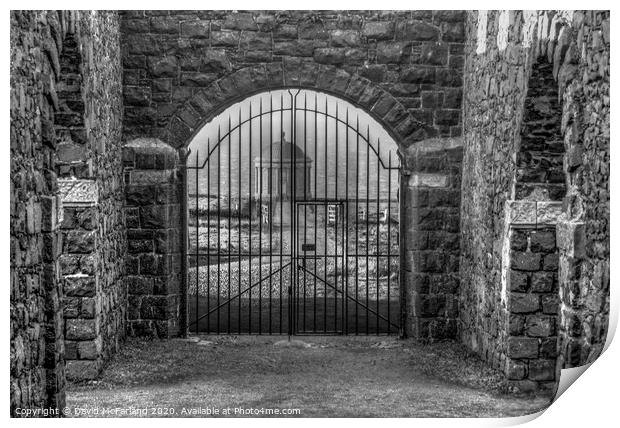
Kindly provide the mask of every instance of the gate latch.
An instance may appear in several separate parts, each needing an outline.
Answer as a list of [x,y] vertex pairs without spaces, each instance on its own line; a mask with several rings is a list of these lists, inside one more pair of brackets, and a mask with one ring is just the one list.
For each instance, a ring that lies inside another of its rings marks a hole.
[[311,251],[315,251],[315,244],[309,244],[306,243],[302,244],[302,251],[306,252]]

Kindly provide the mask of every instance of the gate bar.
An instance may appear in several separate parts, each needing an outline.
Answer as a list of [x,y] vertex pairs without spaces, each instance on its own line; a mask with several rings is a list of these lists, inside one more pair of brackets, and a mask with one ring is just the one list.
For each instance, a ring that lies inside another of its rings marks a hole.
[[[199,171],[197,168],[195,171],[195,183],[196,187],[195,191],[196,195],[195,200],[195,210],[196,216],[195,220],[196,224],[195,230],[196,230],[196,296],[196,301],[195,306],[196,312],[195,316],[198,317],[199,307],[199,283],[200,261],[199,231],[199,194],[198,190],[199,182]],[[198,166],[199,156],[199,152],[197,149],[196,156],[196,166]],[[209,283],[207,283],[207,297],[209,294]],[[196,328],[198,332],[197,319],[196,321]],[[209,307],[207,299],[207,309]]]
[[[221,292],[220,288],[221,278],[221,260],[220,256],[221,250],[221,234],[220,230],[221,226],[221,160],[221,144],[218,144],[218,174],[217,187],[218,191],[217,200],[218,211],[217,218],[217,236],[218,253],[217,257],[218,261],[217,278],[217,302],[218,306],[217,315],[217,334],[219,334],[221,325],[220,316],[221,315],[219,307],[221,297],[220,296]],[[218,142],[220,139],[221,129],[218,124]]]
[[[366,306],[369,306],[369,258],[368,253],[370,248],[370,244],[369,223],[370,222],[369,215],[370,187],[369,185],[370,181],[370,149],[368,146],[366,149],[366,216],[365,214],[366,222],[366,269]],[[366,334],[369,334],[369,323],[368,308],[366,311],[365,325],[366,329]],[[367,126],[367,140],[370,141],[369,132],[369,126]]]
[[[387,239],[387,250],[388,256],[387,261],[388,267],[387,271],[388,275],[387,284],[387,316],[390,321],[390,311],[391,303],[390,299],[391,275],[391,261],[392,259],[390,255],[392,250],[391,247],[391,202],[388,197],[387,232],[388,232]],[[388,195],[391,197],[391,151],[389,151],[388,160],[390,169],[388,169]],[[390,323],[388,323],[388,336],[390,332]]]
[[345,281],[344,286],[345,296],[343,300],[343,330],[344,334],[348,334],[348,309],[349,267],[349,260],[348,256],[349,250],[349,202],[348,204],[349,196],[349,110],[347,106],[346,112],[345,143],[346,158],[345,165],[345,200],[346,200],[344,229],[345,227],[344,262],[344,279]]
[[[259,209],[259,215],[257,216],[259,221],[259,240],[258,244],[259,248],[259,278],[261,278],[263,273],[262,260],[262,244],[263,236],[262,223],[263,225],[262,212],[263,169],[262,165],[263,161],[263,109],[263,102],[261,96],[259,107],[259,149],[260,163],[257,172],[259,174],[256,178],[259,191],[259,201],[258,205]],[[262,314],[263,310],[262,303],[262,284],[259,290],[258,335],[262,335]],[[252,202],[252,186],[250,186],[250,221],[251,223],[253,214]],[[250,158],[249,162],[251,165],[252,151],[250,148]],[[250,258],[252,251],[252,247],[250,244]]]
[[[231,249],[231,207],[231,192],[232,188],[231,177],[231,159],[232,155],[231,126],[231,117],[229,114],[228,120],[229,128],[228,139],[228,154],[227,158],[228,164],[227,172],[228,178],[228,211],[227,215],[228,233],[228,239],[227,243],[228,247],[227,251],[228,259],[228,297],[230,300],[231,294],[231,269],[232,265],[231,256],[232,256]],[[231,334],[231,308],[228,304],[227,311],[227,333]]]
[[[380,250],[379,246],[380,244],[380,185],[381,171],[379,161],[377,158],[377,192],[376,213],[377,217],[376,222],[376,244],[377,248],[376,269],[376,306],[377,314],[379,311],[379,300],[380,282],[379,284],[380,272],[379,266],[380,262],[380,256],[379,258]],[[379,319],[377,316],[376,321],[376,328],[377,334],[379,331]],[[380,154],[380,140],[381,139],[377,138],[377,150]]]

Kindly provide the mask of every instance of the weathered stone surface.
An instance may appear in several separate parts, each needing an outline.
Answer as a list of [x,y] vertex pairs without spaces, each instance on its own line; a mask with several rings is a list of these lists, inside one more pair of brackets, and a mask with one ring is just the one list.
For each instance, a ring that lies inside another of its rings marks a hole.
[[529,362],[529,378],[536,381],[553,380],[555,379],[555,360],[537,360]]
[[540,272],[533,272],[531,278],[531,286],[530,291],[536,293],[545,293],[553,291],[555,287],[555,277],[554,272],[542,271]]
[[545,224],[553,225],[557,224],[558,219],[562,211],[562,204],[559,202],[537,202],[537,223],[542,225]]
[[549,253],[554,251],[556,247],[556,235],[555,231],[535,231],[531,235],[530,241],[531,239],[530,247],[532,252]]
[[555,332],[555,317],[531,315],[526,317],[525,326],[525,331],[528,336],[537,337],[546,337],[553,336]]
[[527,365],[521,361],[517,361],[510,359],[506,359],[506,366],[505,371],[506,375],[509,380],[520,380],[526,378],[527,369]]
[[516,270],[529,271],[536,271],[540,269],[541,265],[541,255],[538,253],[527,252],[517,251],[513,251],[511,254],[511,264],[512,268]]
[[527,291],[529,286],[529,277],[527,272],[523,272],[514,270],[511,270],[509,276],[509,287],[510,291],[523,292]]
[[70,230],[65,236],[65,251],[69,253],[90,253],[95,250],[96,242],[96,231],[92,231]]
[[535,312],[540,309],[540,297],[534,294],[518,293],[514,292],[510,294],[509,301],[509,308],[510,312],[515,313],[524,313]]
[[515,225],[530,224],[536,224],[536,202],[524,201],[507,201],[507,205],[506,209],[509,210],[509,214],[507,214],[510,222]]
[[77,274],[75,275],[68,275],[64,276],[64,292],[67,297],[91,297],[96,295],[96,281],[94,277],[82,274]]
[[513,337],[509,337],[507,341],[508,346],[507,355],[508,357],[516,359],[525,358],[538,358],[538,347],[539,343],[538,339],[534,338]]
[[92,340],[96,338],[97,331],[95,321],[93,320],[75,319],[77,320],[69,319],[65,321],[66,329],[66,338],[69,340]]
[[570,222],[562,221],[558,223],[557,232],[557,243],[565,257],[580,259],[585,258],[586,254],[585,246],[586,242],[585,230],[586,230],[585,224],[581,222]]
[[366,37],[374,39],[379,40],[391,39],[394,34],[394,23],[389,21],[385,21],[383,22],[368,22],[363,26],[362,33]]
[[181,34],[186,37],[205,38],[209,38],[210,25],[210,21],[204,20],[194,20],[190,21],[185,21],[180,23]]

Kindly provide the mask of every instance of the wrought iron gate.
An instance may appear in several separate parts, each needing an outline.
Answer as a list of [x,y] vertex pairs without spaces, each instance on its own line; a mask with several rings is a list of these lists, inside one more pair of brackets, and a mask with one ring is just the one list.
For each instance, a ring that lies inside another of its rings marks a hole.
[[217,122],[217,137],[192,141],[187,167],[189,222],[187,289],[190,331],[235,334],[397,334],[400,326],[400,286],[398,175],[399,163],[394,142],[371,138],[370,124],[360,129],[360,111],[324,94],[297,89],[253,96],[234,113]]

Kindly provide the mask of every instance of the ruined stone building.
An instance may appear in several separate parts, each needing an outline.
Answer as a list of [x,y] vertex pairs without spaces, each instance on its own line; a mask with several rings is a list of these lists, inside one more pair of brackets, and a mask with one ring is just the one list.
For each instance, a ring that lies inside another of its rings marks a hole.
[[11,16],[10,183],[11,407],[63,407],[66,379],[94,378],[128,336],[171,337],[187,334],[187,147],[197,131],[228,107],[252,95],[276,89],[303,88],[338,97],[367,112],[396,142],[400,159],[400,334],[419,340],[458,340],[499,371],[520,391],[553,390],[561,369],[591,363],[602,351],[607,333],[609,308],[610,14],[604,11],[399,11],[393,12],[233,11],[12,11]]

